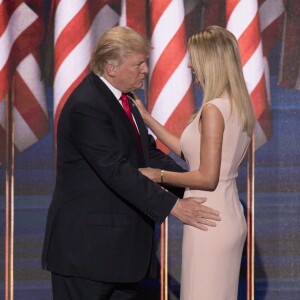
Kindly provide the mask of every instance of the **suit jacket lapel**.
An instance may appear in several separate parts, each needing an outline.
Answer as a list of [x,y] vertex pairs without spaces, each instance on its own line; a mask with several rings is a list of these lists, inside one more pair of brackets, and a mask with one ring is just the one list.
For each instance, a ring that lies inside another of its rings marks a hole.
[[132,113],[135,119],[140,135],[142,144],[142,148],[146,165],[149,165],[149,158],[148,139],[148,133],[143,120],[137,108],[130,98],[129,101],[131,107]]
[[[137,149],[138,147],[138,143],[136,135],[133,127],[131,123],[124,110],[114,95],[110,90],[97,75],[92,72],[90,74],[91,78],[97,87],[97,91],[101,94],[100,91],[101,91],[108,96],[103,98],[107,103],[113,112],[116,118],[120,119],[129,133],[132,137],[136,144]],[[139,130],[142,143],[142,148],[144,155],[145,163],[149,164],[149,151],[147,146],[148,144],[148,139],[147,130],[141,117],[137,109],[129,98],[129,103],[131,106],[132,111]]]
[[[101,79],[96,75],[92,72],[90,74],[93,80],[97,87],[97,90],[102,98],[104,99],[113,112],[115,117],[119,119],[123,123],[125,128],[127,129],[129,134],[135,139],[136,139],[134,130],[131,123],[126,114],[124,110],[114,95]],[[105,95],[108,95],[104,98],[101,94],[102,91]]]

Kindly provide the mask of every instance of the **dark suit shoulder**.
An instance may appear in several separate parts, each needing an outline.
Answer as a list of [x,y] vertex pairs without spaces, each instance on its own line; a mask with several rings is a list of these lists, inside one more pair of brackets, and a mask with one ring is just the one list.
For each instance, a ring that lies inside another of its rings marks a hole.
[[109,101],[115,101],[114,96],[105,84],[101,80],[98,76],[91,72],[91,73],[87,75],[73,91],[66,102],[64,109],[72,112],[76,111],[80,112],[84,109],[93,109],[98,111],[102,111],[108,108]]

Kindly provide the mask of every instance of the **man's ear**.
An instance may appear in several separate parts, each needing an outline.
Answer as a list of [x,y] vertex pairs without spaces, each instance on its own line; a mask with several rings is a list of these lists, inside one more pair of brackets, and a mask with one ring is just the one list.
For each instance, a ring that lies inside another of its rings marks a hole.
[[108,62],[107,64],[106,62],[105,69],[106,72],[110,77],[114,77],[115,76],[116,68],[114,64]]

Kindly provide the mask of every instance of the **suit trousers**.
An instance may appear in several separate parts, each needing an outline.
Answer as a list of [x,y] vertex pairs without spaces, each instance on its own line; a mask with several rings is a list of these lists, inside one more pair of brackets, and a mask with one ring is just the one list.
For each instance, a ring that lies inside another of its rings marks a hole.
[[52,284],[53,300],[132,300],[136,299],[138,283],[109,283],[90,280],[81,278],[65,276],[53,273],[51,273]]

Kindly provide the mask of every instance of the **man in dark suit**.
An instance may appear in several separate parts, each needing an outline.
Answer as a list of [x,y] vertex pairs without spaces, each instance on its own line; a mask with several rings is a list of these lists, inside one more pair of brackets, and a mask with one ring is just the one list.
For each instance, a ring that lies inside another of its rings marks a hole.
[[[205,225],[214,226],[213,220],[219,220],[218,213],[202,204],[206,199],[189,198],[178,200],[178,198],[140,173],[137,168],[150,166],[179,171],[180,167],[171,159],[156,148],[153,138],[149,135],[138,111],[129,99],[130,115],[125,112],[128,99],[125,94],[142,87],[148,69],[146,61],[150,47],[149,42],[130,28],[122,27],[115,27],[104,34],[97,44],[91,59],[91,72],[77,87],[66,102],[59,119],[57,131],[57,178],[52,202],[49,208],[42,260],[43,267],[52,272],[53,299],[91,300],[95,299],[134,299],[138,283],[150,272],[154,255],[153,244],[154,222],[162,222],[170,213],[184,222],[200,228]],[[119,102],[120,97],[124,102]]]

